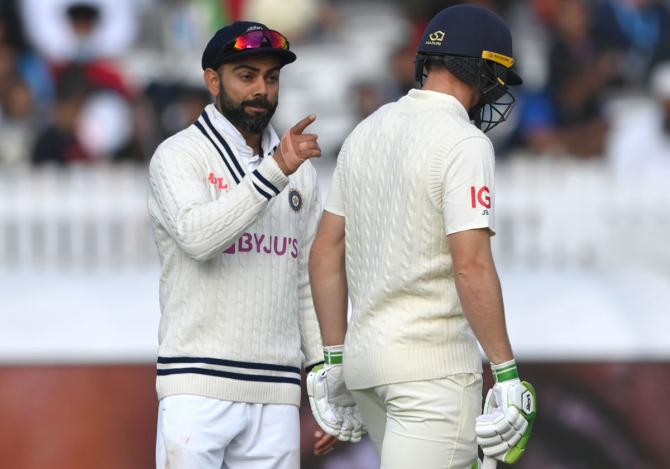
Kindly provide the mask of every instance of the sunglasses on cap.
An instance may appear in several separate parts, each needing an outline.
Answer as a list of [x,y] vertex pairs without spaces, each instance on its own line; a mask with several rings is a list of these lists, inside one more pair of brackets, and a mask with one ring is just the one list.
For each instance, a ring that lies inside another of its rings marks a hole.
[[289,50],[289,43],[285,36],[278,32],[273,30],[258,29],[250,31],[244,33],[228,43],[225,48],[240,51],[248,49],[271,48]]

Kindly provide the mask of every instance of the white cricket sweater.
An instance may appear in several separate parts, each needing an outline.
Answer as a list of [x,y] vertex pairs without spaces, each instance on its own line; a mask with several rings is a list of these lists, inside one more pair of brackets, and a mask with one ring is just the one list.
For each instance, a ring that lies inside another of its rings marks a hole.
[[348,388],[357,389],[398,382],[441,378],[450,374],[481,371],[481,358],[475,337],[464,315],[457,293],[447,235],[459,231],[476,228],[493,228],[493,188],[494,154],[490,140],[470,122],[465,108],[452,96],[432,91],[412,90],[405,97],[381,108],[357,126],[345,143],[339,157],[326,210],[345,217],[346,269],[352,308],[344,349],[344,372]]
[[[213,105],[209,105],[194,124],[163,142],[157,149],[150,162],[150,191],[148,204],[162,269],[159,292],[161,311],[157,373],[158,398],[176,394],[193,394],[230,401],[300,405],[301,349],[305,358],[304,366],[309,366],[322,360],[321,339],[312,301],[307,268],[308,253],[321,214],[315,170],[308,161],[295,173],[287,178],[270,155],[274,148],[264,148],[265,159],[251,172],[240,157],[245,143]],[[262,143],[276,145],[279,139],[269,127]]]

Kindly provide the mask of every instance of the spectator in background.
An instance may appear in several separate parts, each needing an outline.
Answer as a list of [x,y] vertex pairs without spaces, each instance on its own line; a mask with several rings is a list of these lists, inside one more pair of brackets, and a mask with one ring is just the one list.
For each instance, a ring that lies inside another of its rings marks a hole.
[[23,0],[20,4],[21,16],[27,36],[36,49],[51,63],[66,63],[74,61],[89,61],[118,57],[127,52],[137,34],[138,14],[138,1],[130,0]]
[[3,89],[7,84],[7,83],[18,71],[16,56],[16,50],[7,43],[0,42],[0,85]]
[[356,105],[356,123],[366,118],[382,105],[399,99],[416,86],[414,76],[415,44],[408,42],[395,48],[390,55],[388,63],[388,78],[382,83],[372,80],[365,80],[353,85],[354,101]]
[[76,38],[74,51],[74,55],[71,59],[75,61],[88,61],[95,57],[96,52],[94,48],[93,36],[95,33],[100,21],[100,10],[98,6],[88,3],[74,3],[65,8],[70,27]]
[[171,128],[171,134],[187,127],[197,120],[202,112],[202,109],[211,103],[211,99],[206,89],[189,86],[181,86],[178,91],[178,99],[171,102],[169,109],[166,113],[168,124]]
[[200,86],[192,86],[188,84],[156,81],[147,86],[144,95],[150,103],[151,107],[155,110],[160,141],[193,123],[199,115],[198,110],[212,102],[206,90]]
[[408,93],[410,89],[414,88],[416,84],[414,77],[414,65],[416,45],[409,41],[395,49],[390,56],[389,65],[390,76],[391,80],[384,86],[384,102],[390,102],[395,101]]
[[[65,145],[71,148],[70,157],[63,158],[62,152],[49,158],[42,150],[47,150],[38,143],[35,161],[56,160],[66,163],[73,160],[110,159],[128,147],[134,139],[132,121],[135,92],[127,83],[117,64],[110,59],[124,52],[134,38],[137,20],[134,6],[126,0],[83,0],[79,1],[59,0],[35,1],[27,0],[22,5],[23,19],[31,39],[35,45],[49,60],[59,94],[55,115],[56,127],[51,126],[40,142],[48,135],[52,139],[59,135],[60,140],[70,141],[73,137],[77,145]],[[69,82],[62,85],[63,80],[70,81],[76,76],[80,85],[87,93],[72,92],[71,88],[78,85]]]
[[61,79],[58,86],[53,120],[39,135],[32,156],[32,161],[37,165],[45,163],[54,163],[63,165],[75,162],[84,162],[91,161],[91,156],[85,151],[76,135],[76,128],[82,108],[90,93],[85,85],[84,73],[82,69],[73,67]]
[[664,186],[670,173],[670,61],[658,65],[652,71],[650,78],[652,100],[648,103],[627,106],[625,112],[620,112],[610,135],[607,155],[620,181],[640,182],[639,176],[657,178],[659,184]]
[[376,82],[372,81],[362,81],[352,86],[353,99],[355,104],[356,117],[355,124],[367,117],[375,111],[382,105],[385,104],[380,88]]
[[0,143],[0,165],[16,165],[27,164],[30,160],[30,151],[34,143],[35,135],[35,125],[33,101],[30,89],[27,84],[19,74],[3,78],[0,94]]
[[133,131],[130,139],[125,146],[116,151],[112,159],[117,162],[129,162],[145,164],[159,143],[170,135],[175,133],[187,127],[197,120],[203,108],[210,104],[211,99],[205,88],[186,85],[178,85],[166,86],[155,83],[148,88],[140,99],[133,104],[132,115],[132,127]]
[[618,78],[617,58],[614,54],[601,50],[590,33],[591,17],[588,5],[584,0],[562,0],[558,5],[553,26],[554,37],[549,60],[549,82],[544,90],[526,97],[520,120],[521,139],[533,150],[543,153],[561,153],[579,157],[591,157],[602,155],[607,127],[601,108],[605,89]]
[[139,18],[140,28],[137,40],[128,57],[131,63],[143,64],[152,63],[155,67],[145,67],[141,65],[135,71],[146,83],[159,82],[186,82],[192,85],[201,84],[201,76],[195,72],[198,70],[198,55],[192,52],[201,49],[219,25],[225,24],[235,8],[234,4],[240,3],[240,0],[193,0],[189,1],[179,0],[141,0],[144,4],[143,11]]
[[627,82],[634,86],[640,86],[648,81],[649,74],[653,67],[660,62],[670,59],[670,12],[666,2],[657,0],[601,0],[596,8],[594,18],[594,37],[601,48],[611,50],[622,56],[626,65],[621,69]]
[[48,66],[44,60],[30,48],[24,36],[16,7],[13,1],[2,3],[0,10],[0,76],[12,76],[18,73],[29,87],[33,100],[34,105],[42,112],[48,111],[53,104],[54,96],[54,87],[53,78]]

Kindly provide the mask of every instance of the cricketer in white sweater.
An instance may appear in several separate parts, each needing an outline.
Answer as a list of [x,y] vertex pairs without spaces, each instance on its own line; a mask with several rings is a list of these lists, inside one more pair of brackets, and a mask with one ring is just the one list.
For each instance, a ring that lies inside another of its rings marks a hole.
[[254,159],[242,135],[210,104],[194,124],[163,142],[157,149],[150,162],[149,208],[161,264],[159,345],[157,389],[159,399],[176,394],[192,394],[223,400],[252,403],[300,405],[300,366],[308,367],[322,360],[321,338],[313,306],[307,268],[307,258],[321,212],[315,169],[306,161],[295,173],[287,177],[271,156],[279,141],[270,125],[262,136],[263,158]]
[[347,139],[340,153],[326,210],[346,218],[346,274],[353,308],[345,340],[344,372],[348,389],[369,388],[383,384],[434,379],[460,373],[481,373],[481,358],[476,339],[465,316],[456,290],[452,259],[447,235],[476,228],[494,229],[494,154],[491,142],[480,130],[471,124],[466,110],[456,98],[440,92],[414,89],[397,102],[385,105],[357,126]]

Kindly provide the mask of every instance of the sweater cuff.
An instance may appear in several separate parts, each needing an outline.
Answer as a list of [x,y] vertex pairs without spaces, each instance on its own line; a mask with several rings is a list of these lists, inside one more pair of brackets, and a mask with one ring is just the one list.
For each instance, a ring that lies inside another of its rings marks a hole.
[[290,179],[281,170],[273,157],[270,156],[265,158],[258,168],[250,173],[253,185],[256,190],[268,200],[277,195],[285,188]]

